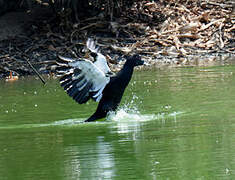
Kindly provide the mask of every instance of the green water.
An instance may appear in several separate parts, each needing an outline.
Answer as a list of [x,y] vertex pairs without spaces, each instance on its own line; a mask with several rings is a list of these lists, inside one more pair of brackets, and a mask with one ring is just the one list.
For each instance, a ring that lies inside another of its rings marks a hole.
[[116,115],[112,113],[108,119],[93,123],[81,123],[94,112],[97,104],[90,101],[89,104],[79,105],[69,98],[60,87],[57,80],[47,80],[47,85],[43,86],[40,81],[33,78],[25,78],[13,83],[0,82],[0,180],[49,180],[106,179],[164,179],[180,180],[185,179],[195,180],[222,179],[231,180],[235,178],[235,66],[216,66],[218,67],[160,69],[136,72],[123,97],[121,106]]

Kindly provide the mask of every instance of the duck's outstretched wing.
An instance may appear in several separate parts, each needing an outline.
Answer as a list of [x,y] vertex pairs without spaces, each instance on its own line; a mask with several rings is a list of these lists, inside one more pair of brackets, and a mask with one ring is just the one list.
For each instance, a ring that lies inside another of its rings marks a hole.
[[110,80],[110,77],[108,77],[90,61],[89,60],[79,59],[73,59],[60,56],[59,55],[59,59],[57,62],[58,65],[57,70],[58,76],[60,76],[60,83],[61,85],[67,93],[71,97],[80,104],[85,103],[91,98],[96,101],[98,101],[101,99],[103,90]]
[[99,48],[100,47],[96,46],[96,42],[91,38],[88,38],[86,42],[86,45],[88,49],[92,52],[97,54],[100,53]]
[[101,53],[98,46],[97,46],[95,41],[93,39],[89,38],[88,39],[86,43],[87,48],[92,52],[91,55],[94,59],[94,65],[106,74],[106,76],[110,76],[108,75],[113,74],[109,67],[107,63],[107,61],[106,57],[102,54]]

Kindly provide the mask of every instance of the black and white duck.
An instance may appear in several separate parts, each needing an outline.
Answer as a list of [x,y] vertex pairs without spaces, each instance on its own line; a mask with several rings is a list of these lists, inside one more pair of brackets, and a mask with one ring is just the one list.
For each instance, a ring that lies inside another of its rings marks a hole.
[[77,102],[80,104],[86,103],[90,99],[99,102],[98,106],[94,114],[89,117],[85,122],[89,122],[97,120],[105,117],[109,111],[115,111],[117,108],[122,98],[124,91],[131,79],[133,72],[135,66],[139,66],[144,64],[144,62],[139,55],[135,55],[127,57],[124,65],[122,69],[115,75],[111,75],[111,71],[107,63],[107,61],[104,55],[100,53],[94,41],[88,38],[87,44],[87,48],[92,52],[91,56],[94,58],[94,62],[87,59],[80,58],[76,59],[59,56],[57,63],[58,65],[57,72],[60,77],[60,83],[69,96],[73,98]]

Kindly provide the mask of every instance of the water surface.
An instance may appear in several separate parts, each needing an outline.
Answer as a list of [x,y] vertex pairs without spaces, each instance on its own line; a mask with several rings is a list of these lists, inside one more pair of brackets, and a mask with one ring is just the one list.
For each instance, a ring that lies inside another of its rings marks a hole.
[[126,91],[117,114],[111,113],[108,118],[94,123],[83,123],[96,109],[97,103],[91,101],[84,105],[79,105],[64,93],[57,80],[49,79],[44,87],[40,81],[33,78],[25,78],[13,83],[0,82],[0,180],[35,179],[33,180],[64,179],[68,180],[77,179],[185,179],[235,179],[235,91],[235,66],[226,65],[213,67],[195,67],[164,69],[159,69],[135,72],[132,80]]

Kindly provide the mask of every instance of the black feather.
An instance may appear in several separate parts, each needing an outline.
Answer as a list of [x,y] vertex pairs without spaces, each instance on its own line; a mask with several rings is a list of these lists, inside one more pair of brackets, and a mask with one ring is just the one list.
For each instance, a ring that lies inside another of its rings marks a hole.
[[65,88],[63,89],[67,91],[68,87],[69,89],[71,85],[72,86],[74,82],[75,84],[77,80],[71,81],[73,80],[69,81],[69,80],[63,83],[67,83],[63,86],[61,86]]
[[56,71],[66,71],[70,69],[71,69],[71,67],[63,66],[57,66],[56,69]]
[[[72,86],[68,91],[67,89],[67,92],[72,98],[76,92],[77,92],[79,87],[77,87],[77,83],[79,83],[79,81],[77,80],[75,81],[73,81]],[[86,79],[80,87],[87,83]]]
[[65,91],[70,85],[77,83],[79,83],[83,78],[84,80],[84,76],[79,77],[78,79],[72,80],[72,76],[68,78],[62,83],[61,82],[61,86],[64,87]]
[[66,80],[66,79],[70,79],[71,80],[72,79],[72,75],[70,74],[66,75],[64,75],[60,78],[60,82]]
[[89,99],[89,89],[90,89],[92,85],[89,81],[86,85],[80,92],[78,91],[73,97],[74,100],[81,104],[87,102]]

